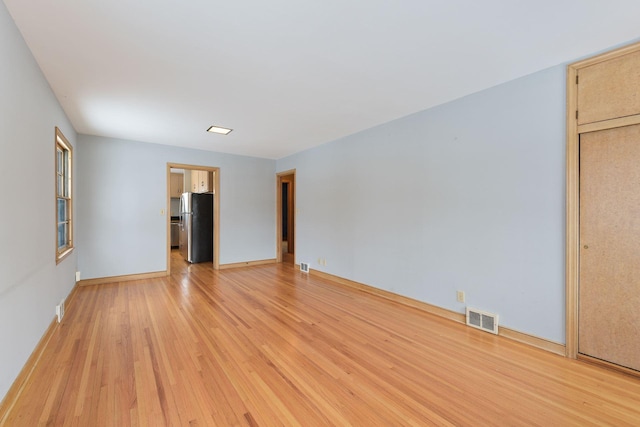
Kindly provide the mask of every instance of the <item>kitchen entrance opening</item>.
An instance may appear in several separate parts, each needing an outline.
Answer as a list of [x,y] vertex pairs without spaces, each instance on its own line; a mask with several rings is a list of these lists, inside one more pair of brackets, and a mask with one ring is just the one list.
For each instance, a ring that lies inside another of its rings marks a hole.
[[295,264],[295,170],[283,172],[276,174],[277,180],[277,261],[291,264]]
[[188,269],[191,265],[199,263],[213,263],[213,269],[219,269],[219,181],[220,171],[217,167],[168,163],[167,168],[167,232],[167,269],[169,274]]

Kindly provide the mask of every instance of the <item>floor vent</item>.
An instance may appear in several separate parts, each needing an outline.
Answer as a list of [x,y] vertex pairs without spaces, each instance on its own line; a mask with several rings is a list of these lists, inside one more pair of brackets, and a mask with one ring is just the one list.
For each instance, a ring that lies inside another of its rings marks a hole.
[[467,307],[466,312],[466,324],[472,327],[496,334],[498,333],[498,315],[496,314],[486,312]]
[[300,271],[307,273],[309,273],[309,265],[310,264],[301,262],[300,265]]
[[56,306],[56,314],[58,323],[60,323],[63,317],[64,317],[65,309],[65,303],[63,299],[60,304]]

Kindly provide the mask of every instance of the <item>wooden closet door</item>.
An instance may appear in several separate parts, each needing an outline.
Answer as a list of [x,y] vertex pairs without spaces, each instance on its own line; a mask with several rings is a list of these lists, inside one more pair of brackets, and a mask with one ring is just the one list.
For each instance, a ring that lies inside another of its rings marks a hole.
[[580,135],[580,241],[579,334],[578,349],[580,353],[640,371],[640,124],[584,134]]

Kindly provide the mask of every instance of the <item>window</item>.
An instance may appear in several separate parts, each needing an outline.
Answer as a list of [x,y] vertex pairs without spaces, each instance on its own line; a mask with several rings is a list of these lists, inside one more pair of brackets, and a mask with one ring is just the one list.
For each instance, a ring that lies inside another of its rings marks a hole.
[[72,197],[72,147],[57,126],[55,130],[56,150],[56,225],[56,262],[59,262],[73,250]]

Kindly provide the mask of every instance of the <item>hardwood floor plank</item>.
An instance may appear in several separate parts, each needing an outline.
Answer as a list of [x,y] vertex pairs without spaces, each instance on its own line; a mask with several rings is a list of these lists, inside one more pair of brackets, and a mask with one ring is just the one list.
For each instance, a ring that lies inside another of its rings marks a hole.
[[6,426],[64,425],[119,426],[268,426],[291,425],[315,426],[440,425],[550,425],[574,426],[596,425],[628,426],[640,424],[640,379],[563,357],[480,331],[320,277],[304,275],[286,263],[216,271],[207,264],[189,265],[173,256],[172,276],[78,288],[73,306],[45,348],[38,363],[6,419]]

